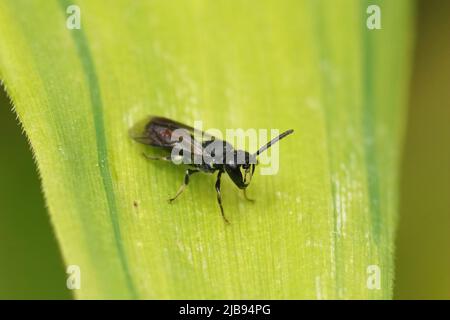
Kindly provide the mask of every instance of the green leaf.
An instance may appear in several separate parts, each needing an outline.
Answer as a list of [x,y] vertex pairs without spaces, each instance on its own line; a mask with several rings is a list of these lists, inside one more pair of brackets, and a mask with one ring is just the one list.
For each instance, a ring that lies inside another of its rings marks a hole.
[[[66,29],[66,9],[73,1],[1,1],[0,6],[0,75],[34,149],[52,222],[67,265],[81,266],[81,289],[74,293],[80,298],[391,298],[393,278],[393,245],[397,208],[397,179],[409,70],[413,13],[410,0],[375,1],[382,9],[382,30],[367,30],[366,25],[368,1],[346,0],[339,4],[329,1],[113,1],[75,1],[81,10],[81,30]],[[145,160],[141,152],[150,150],[130,140],[128,129],[150,114],[163,115],[189,124],[202,119],[206,128],[260,128],[295,129],[295,134],[280,143],[280,172],[274,176],[255,175],[248,193],[258,201],[248,204],[228,178],[223,181],[224,206],[231,225],[225,225],[217,207],[213,176],[193,176],[187,191],[172,206],[166,202],[183,180],[183,168]],[[369,265],[381,268],[381,288],[373,290],[367,287]]]
[[32,157],[24,135],[17,126],[18,122],[11,110],[8,99],[4,91],[0,87],[0,149],[4,153],[0,160],[0,260],[0,300],[11,299],[68,299],[72,296],[66,287],[64,270],[61,255],[53,232],[48,217],[40,188],[40,184]]

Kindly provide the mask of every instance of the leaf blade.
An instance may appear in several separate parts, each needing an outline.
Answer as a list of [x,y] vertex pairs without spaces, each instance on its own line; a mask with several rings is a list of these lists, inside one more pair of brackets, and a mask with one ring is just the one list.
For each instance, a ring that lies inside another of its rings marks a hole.
[[[363,54],[372,51],[363,41],[374,41],[395,64],[400,60],[387,45],[386,39],[403,39],[410,29],[410,15],[408,2],[381,3],[384,11],[397,13],[384,21],[386,32],[374,40],[364,30],[365,7],[355,0],[340,8],[310,1],[233,3],[225,2],[144,2],[136,3],[118,2],[106,8],[100,1],[78,1],[82,14],[82,30],[65,30],[64,1],[27,8],[23,1],[5,3],[1,21],[6,51],[0,52],[0,70],[36,153],[52,218],[67,263],[81,264],[85,278],[78,297],[201,298],[390,298],[392,289],[392,241],[395,224],[395,182],[387,178],[395,174],[400,131],[394,129],[401,123],[404,87],[391,92],[392,98],[385,98],[399,115],[395,119],[382,106],[383,74],[366,72],[381,65],[379,61]],[[207,127],[243,127],[295,129],[296,134],[280,143],[280,172],[274,176],[257,175],[249,191],[259,197],[254,205],[244,203],[228,180],[223,183],[224,204],[233,226],[228,229],[220,218],[210,177],[193,178],[188,191],[171,207],[165,201],[182,181],[182,169],[147,162],[140,155],[144,148],[133,143],[127,135],[129,127],[148,114],[160,114],[188,123],[201,118]],[[375,291],[367,289],[367,267],[371,264],[380,265],[382,272],[382,290]],[[384,170],[377,155],[382,150],[388,150],[390,163]],[[398,16],[404,22],[397,34],[393,29]],[[23,12],[22,21],[13,22],[14,12]],[[408,55],[410,45],[405,41],[399,50]],[[22,89],[30,78],[34,87],[23,93]],[[406,59],[398,70],[405,75],[408,65]],[[35,30],[30,17],[45,29]],[[15,49],[20,55],[20,61],[11,56]]]

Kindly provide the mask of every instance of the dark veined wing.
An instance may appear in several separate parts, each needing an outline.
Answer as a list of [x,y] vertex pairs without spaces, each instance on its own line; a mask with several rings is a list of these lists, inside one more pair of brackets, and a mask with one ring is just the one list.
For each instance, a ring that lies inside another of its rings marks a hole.
[[189,148],[192,153],[202,155],[202,141],[207,140],[214,140],[214,137],[192,127],[176,121],[167,118],[156,116],[152,116],[136,124],[131,130],[132,137],[137,141],[144,144],[167,149],[172,149],[176,144],[180,142],[180,137],[183,137],[184,143],[189,143],[183,148]]
[[182,123],[167,118],[156,116],[151,116],[148,122],[147,128],[148,127],[155,126],[162,127],[160,128],[165,127],[173,131],[179,129],[184,129],[186,130],[193,136],[201,137],[208,140],[214,139],[214,137],[202,131]]

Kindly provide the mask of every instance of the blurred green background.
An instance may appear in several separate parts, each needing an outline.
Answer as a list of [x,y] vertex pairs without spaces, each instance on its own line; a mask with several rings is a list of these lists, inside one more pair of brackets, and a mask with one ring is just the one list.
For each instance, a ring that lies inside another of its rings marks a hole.
[[411,89],[409,115],[403,159],[400,206],[400,223],[398,231],[397,248],[395,297],[405,299],[450,299],[450,90],[450,0],[425,0],[419,2],[418,15],[416,52]]
[[65,272],[61,256],[50,223],[41,191],[39,179],[32,155],[25,137],[22,133],[8,100],[2,87],[0,97],[0,148],[1,152],[0,163],[0,299],[14,299],[18,298],[27,299],[66,299],[72,297],[65,285]]
[[[450,0],[421,0],[418,9],[416,56],[411,87],[410,106],[401,172],[400,222],[398,229],[396,260],[395,299],[450,299],[450,181]],[[31,298],[50,299],[71,299],[71,293],[65,288],[65,272],[61,256],[51,228],[40,188],[38,175],[26,139],[22,134],[5,93],[0,90],[0,146],[2,153],[0,160],[0,299]]]

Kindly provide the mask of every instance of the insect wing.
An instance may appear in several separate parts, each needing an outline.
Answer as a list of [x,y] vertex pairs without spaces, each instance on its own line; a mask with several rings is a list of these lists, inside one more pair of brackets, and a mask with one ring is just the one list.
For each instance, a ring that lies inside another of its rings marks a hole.
[[172,139],[174,128],[165,124],[160,121],[153,121],[153,117],[149,120],[145,119],[147,120],[137,123],[132,129],[131,134],[135,140],[141,143],[158,147],[164,147],[169,148],[173,147],[175,141],[172,141]]
[[194,156],[202,156],[203,149],[202,146],[202,140],[207,139],[215,139],[212,136],[192,127],[170,119],[162,117],[151,117],[146,127],[146,131],[154,133],[159,140],[160,144],[158,146],[168,147],[172,148],[178,145],[178,147],[182,149],[186,152],[190,152]]
[[[141,143],[157,147],[161,147],[170,150],[177,147],[176,153],[178,153],[182,150],[184,155],[188,154],[189,159],[196,162],[200,161],[197,159],[202,159],[205,141],[211,141],[215,140],[215,137],[202,131],[176,121],[162,117],[152,116],[137,124],[131,129],[131,134],[135,140]],[[183,157],[184,161],[188,160]]]

